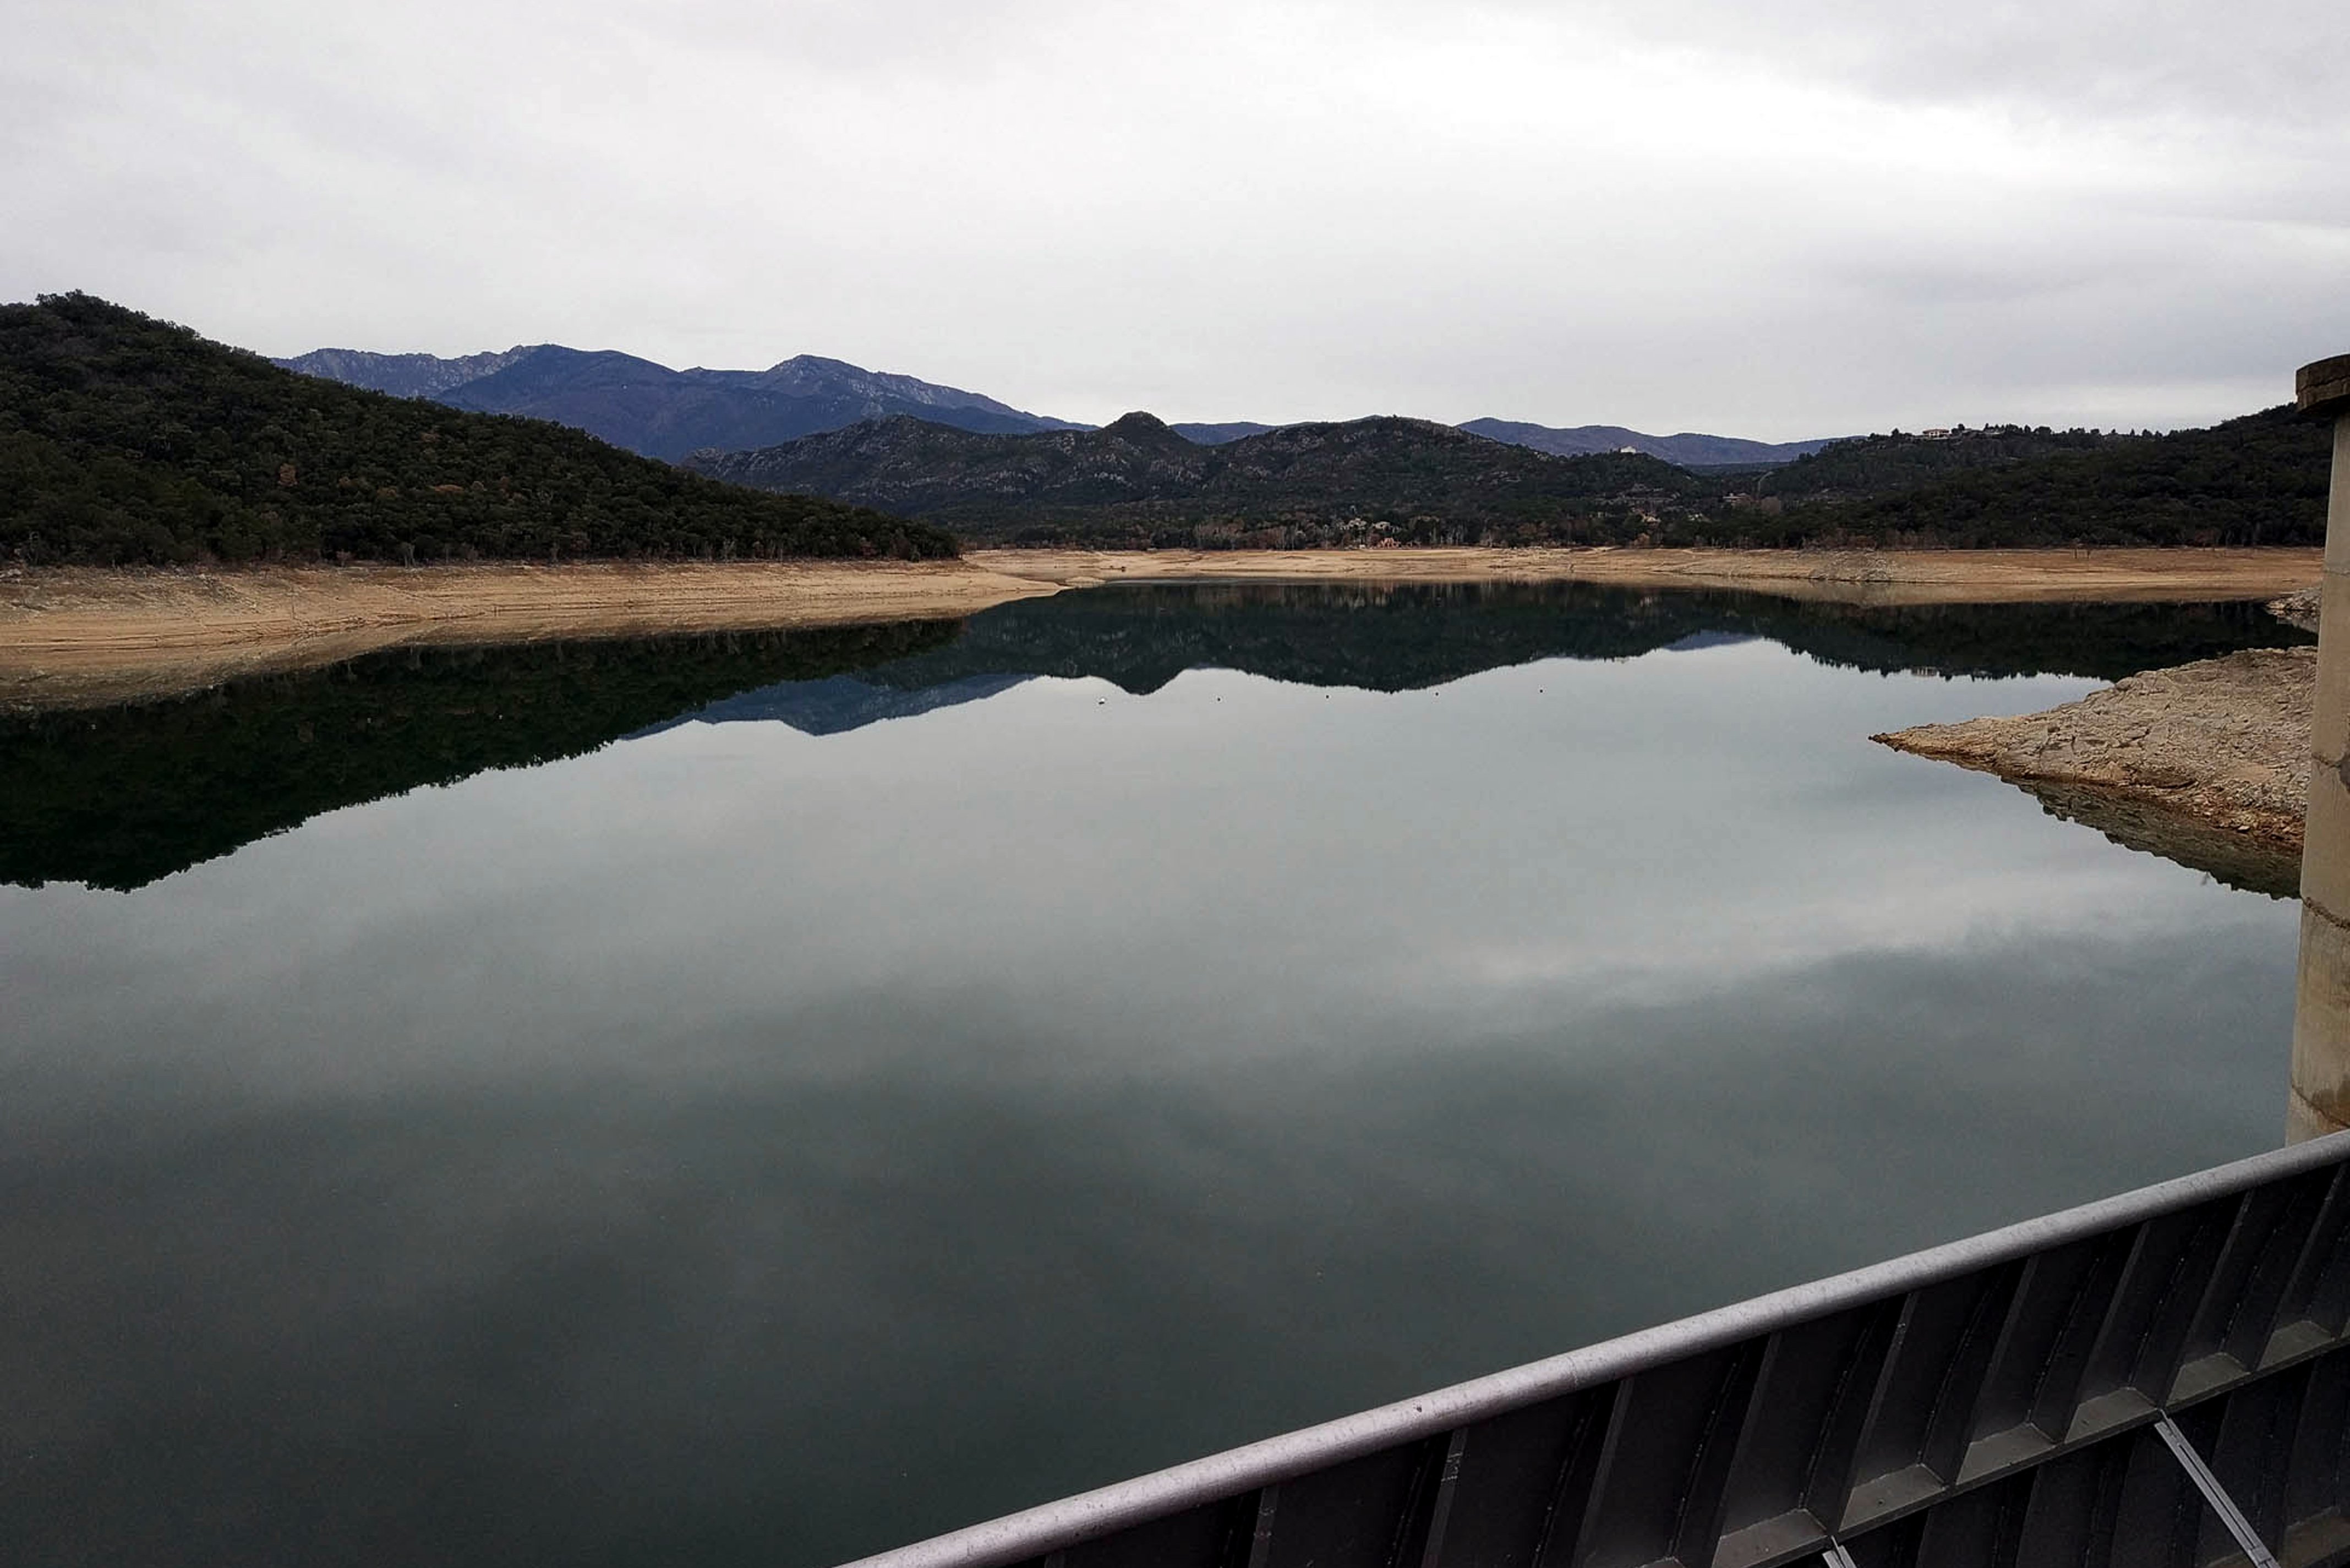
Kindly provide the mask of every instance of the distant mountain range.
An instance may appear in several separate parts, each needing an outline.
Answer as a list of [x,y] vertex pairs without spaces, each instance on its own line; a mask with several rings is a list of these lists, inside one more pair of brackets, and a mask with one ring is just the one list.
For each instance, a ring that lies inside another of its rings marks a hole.
[[875,418],[906,415],[978,432],[1016,433],[1085,427],[1014,409],[983,395],[812,356],[797,356],[761,371],[673,369],[616,351],[581,351],[549,343],[454,358],[329,348],[275,362],[299,372],[403,396],[429,398],[460,409],[542,419],[580,429],[631,452],[671,461],[703,448],[736,450],[764,446]]
[[699,452],[686,464],[700,473],[755,488],[851,501],[945,524],[971,537],[1193,545],[1243,542],[1278,545],[1377,542],[1454,543],[1572,537],[1578,519],[1608,518],[1627,537],[1664,513],[1678,513],[1714,493],[1710,483],[1647,454],[1612,453],[1562,459],[1431,422],[1388,417],[1283,427],[1205,447],[1147,413],[1135,412],[1101,430],[990,436],[907,418],[873,421],[752,452]]
[[[0,307],[0,554],[33,565],[272,560],[947,556],[961,535],[978,540],[1212,548],[1423,544],[2019,547],[2057,545],[2245,545],[2313,543],[2323,537],[2330,433],[2283,408],[2163,436],[2002,426],[1853,437],[1772,467],[1731,463],[1704,473],[1636,450],[1564,456],[1465,429],[1394,417],[1273,428],[1191,426],[1210,445],[1141,412],[1098,430],[1047,421],[966,392],[806,357],[759,372],[673,371],[629,357],[542,346],[453,360],[322,351],[285,368],[93,297],[73,293]],[[749,449],[723,449],[795,421],[832,427]],[[619,451],[625,426],[673,463]],[[439,389],[425,401],[340,383]],[[1732,456],[1758,443],[1716,443],[1685,458]],[[877,404],[920,410],[872,417]]]
[[[274,362],[298,372],[405,397],[426,398],[476,411],[525,415],[573,426],[641,454],[675,461],[699,450],[749,451],[875,419],[902,415],[983,434],[1013,434],[1096,427],[1027,412],[979,394],[814,356],[797,356],[762,371],[678,370],[616,351],[582,351],[547,343],[456,358],[328,348]],[[1492,440],[1564,457],[1633,451],[1686,467],[1762,466],[1786,462],[1828,445],[1825,440],[1777,443],[1693,433],[1657,436],[1607,424],[1560,428],[1483,418],[1457,427]],[[1213,447],[1287,427],[1243,421],[1176,423],[1169,427],[1193,444]]]
[[1627,451],[1639,452],[1688,468],[1777,465],[1811,454],[1830,444],[1837,437],[1777,443],[1690,432],[1657,437],[1622,427],[1600,425],[1561,428],[1486,418],[1466,422],[1457,428],[1491,439],[1565,457]]

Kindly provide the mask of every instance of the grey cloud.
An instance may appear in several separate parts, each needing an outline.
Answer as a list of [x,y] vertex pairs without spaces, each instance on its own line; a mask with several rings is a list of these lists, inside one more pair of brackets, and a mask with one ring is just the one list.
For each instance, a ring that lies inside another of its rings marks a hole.
[[1932,101],[1990,99],[2059,117],[2220,115],[2242,121],[2328,130],[2338,140],[2345,87],[2350,88],[2350,16],[2325,0],[2253,0],[2226,5],[2142,0],[2084,0],[1951,5],[1926,0],[1797,0],[1762,7],[1726,0],[1644,0],[1635,5],[1603,2],[1589,11],[1638,36],[1690,49],[1717,49],[1764,59],[1794,71],[1825,75],[1888,96]]
[[[1820,0],[1761,10],[1707,0],[1558,7],[1181,4],[1166,6],[883,5],[423,0],[395,11],[236,0],[217,5],[36,6],[0,62],[0,125],[16,222],[0,237],[0,296],[87,286],[271,353],[329,345],[459,353],[541,339],[623,348],[675,364],[762,365],[803,350],[918,374],[1070,417],[1314,418],[1390,410],[1795,436],[1965,416],[2161,424],[2218,418],[2282,396],[2293,364],[2340,346],[2350,160],[2341,157],[2342,22],[2314,5],[2261,4],[2215,22],[2188,9],[1881,7]],[[1698,354],[1721,371],[1695,385],[1673,368]]]

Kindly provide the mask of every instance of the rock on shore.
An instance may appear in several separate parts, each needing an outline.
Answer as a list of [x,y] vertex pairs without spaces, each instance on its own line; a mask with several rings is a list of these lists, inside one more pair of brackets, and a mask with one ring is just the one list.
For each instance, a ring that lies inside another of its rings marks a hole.
[[2193,865],[2235,884],[2290,897],[2295,885],[2307,795],[2315,649],[2255,649],[2131,677],[2073,703],[2033,714],[1917,727],[1872,738],[1896,749],[1993,774],[2031,792],[2054,814],[2096,826],[2118,841]]
[[2312,633],[2319,631],[2322,588],[2320,585],[2313,585],[2268,602],[2266,607],[2271,614],[2285,623]]

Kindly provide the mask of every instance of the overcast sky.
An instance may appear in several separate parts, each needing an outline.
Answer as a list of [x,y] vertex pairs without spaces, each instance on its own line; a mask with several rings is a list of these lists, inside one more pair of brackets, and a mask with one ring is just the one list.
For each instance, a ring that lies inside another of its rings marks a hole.
[[812,351],[977,389],[1035,410],[1096,421],[1140,407],[1171,419],[1284,421],[1393,412],[1790,438],[1964,420],[2170,427],[2284,401],[2296,364],[2350,348],[2350,6],[2334,0],[1922,4],[1886,0],[1590,0],[1589,4],[1106,0],[0,0],[0,157],[5,160],[0,297],[82,287],[274,355],[332,346],[452,354],[544,340],[734,369]]

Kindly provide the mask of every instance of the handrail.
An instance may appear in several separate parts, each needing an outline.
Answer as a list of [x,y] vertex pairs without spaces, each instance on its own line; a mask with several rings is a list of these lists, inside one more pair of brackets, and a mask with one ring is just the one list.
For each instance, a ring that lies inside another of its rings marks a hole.
[[[999,1568],[1097,1543],[1085,1559],[1117,1563],[1119,1533],[1204,1509],[1264,1519],[1265,1539],[1215,1549],[1263,1568],[1278,1521],[1269,1498],[1285,1484],[1408,1449],[1411,1475],[1378,1503],[1436,1568],[1446,1503],[1462,1466],[1507,1445],[1487,1429],[1505,1416],[1584,1400],[1582,1438],[1547,1438],[1591,1475],[1543,1475],[1557,1495],[1534,1500],[1552,1563],[1668,1561],[1674,1541],[1705,1539],[1699,1561],[1750,1568],[1802,1556],[2208,1398],[2335,1349],[2350,1315],[2350,1131],[2257,1156],[1756,1298],[1217,1454],[860,1560],[853,1568]],[[1810,1469],[1840,1463],[1831,1485],[1809,1472],[1742,1500],[1770,1466],[1756,1430],[1778,1414],[1795,1417]],[[1662,1485],[1675,1495],[1630,1510],[1669,1527],[1654,1559],[1608,1551],[1610,1508]],[[1679,1474],[1638,1478],[1624,1434],[1678,1423],[1693,1438],[1643,1463]],[[2015,1412],[1982,1408],[1992,1386],[2042,1390],[2035,1416],[1991,1429]],[[2054,1407],[2043,1396],[2051,1369],[2085,1377]],[[1787,1544],[1731,1538],[1774,1521]],[[1579,1513],[1577,1541],[1560,1540],[1560,1508]],[[2265,1312],[2258,1324],[2241,1321],[2246,1301]],[[1676,1377],[1696,1392],[1665,1396]]]

